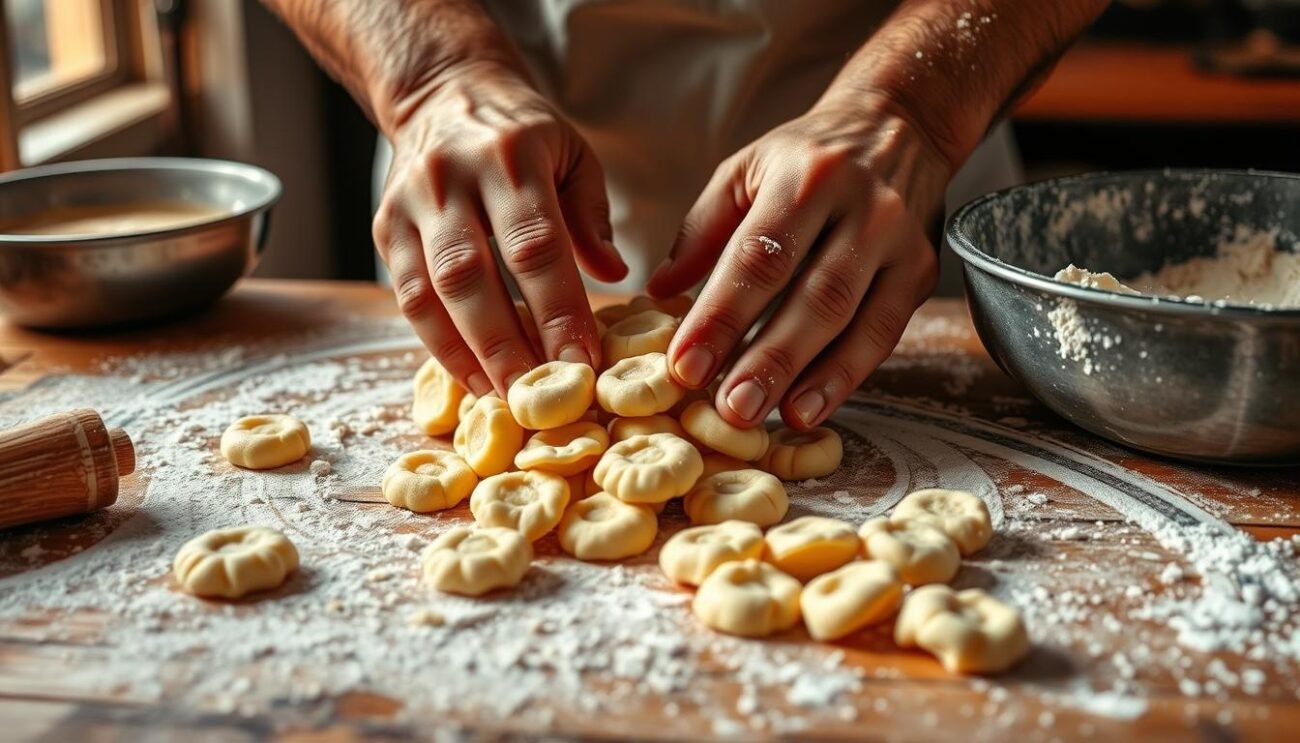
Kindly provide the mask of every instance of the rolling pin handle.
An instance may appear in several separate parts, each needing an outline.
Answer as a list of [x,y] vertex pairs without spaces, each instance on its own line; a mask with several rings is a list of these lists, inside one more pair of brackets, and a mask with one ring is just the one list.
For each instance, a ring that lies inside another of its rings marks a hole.
[[111,428],[108,432],[117,467],[118,476],[130,475],[135,469],[136,463],[134,446],[128,434],[122,428]]

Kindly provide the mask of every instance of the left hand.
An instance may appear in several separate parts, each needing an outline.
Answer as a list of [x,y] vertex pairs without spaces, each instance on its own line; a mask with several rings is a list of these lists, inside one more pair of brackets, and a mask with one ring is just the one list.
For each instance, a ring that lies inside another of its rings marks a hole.
[[[686,217],[669,259],[656,271],[647,288],[653,296],[669,296],[689,288],[714,270],[668,351],[673,377],[691,389],[705,388],[734,357],[718,391],[716,405],[724,419],[741,428],[757,426],[779,403],[783,420],[796,429],[807,429],[823,422],[892,351],[913,312],[931,294],[938,277],[938,256],[926,236],[925,223],[937,210],[953,167],[910,114],[888,99],[859,93],[854,99],[824,99],[808,113],[769,132],[722,163]],[[779,307],[747,348],[741,348],[743,337],[782,290],[789,288]]]

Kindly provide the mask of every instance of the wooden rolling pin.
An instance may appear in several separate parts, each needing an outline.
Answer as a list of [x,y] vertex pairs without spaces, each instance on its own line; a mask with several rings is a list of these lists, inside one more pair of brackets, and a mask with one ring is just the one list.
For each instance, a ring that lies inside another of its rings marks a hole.
[[113,504],[117,499],[120,476],[130,474],[135,468],[135,449],[125,430],[107,428],[99,414],[88,408],[55,415],[0,432],[0,528],[93,511]]

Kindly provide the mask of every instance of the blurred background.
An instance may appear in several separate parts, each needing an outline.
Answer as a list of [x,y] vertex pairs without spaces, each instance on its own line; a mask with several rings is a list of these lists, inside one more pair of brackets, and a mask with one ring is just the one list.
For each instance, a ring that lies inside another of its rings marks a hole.
[[[256,163],[278,174],[286,187],[257,276],[372,280],[375,270],[370,231],[374,130],[343,89],[322,74],[287,28],[255,0],[4,0],[0,87],[10,92],[0,100],[0,168],[9,169],[62,160],[161,153],[228,158]],[[1087,170],[1175,166],[1246,167],[1300,172],[1300,0],[1126,0],[1114,3],[1095,27],[1063,58],[1050,78],[1011,118],[1024,178],[1031,180]]]

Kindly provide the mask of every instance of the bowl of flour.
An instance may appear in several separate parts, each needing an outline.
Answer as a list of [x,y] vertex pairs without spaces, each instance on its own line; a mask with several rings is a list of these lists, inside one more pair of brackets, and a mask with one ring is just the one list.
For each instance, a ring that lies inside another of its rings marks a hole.
[[979,334],[994,360],[1054,411],[1085,429],[1123,445],[1175,458],[1216,463],[1300,465],[1300,176],[1268,172],[1171,169],[1072,176],[1014,188],[977,199],[954,214],[946,228],[947,241],[963,260],[968,301]]

